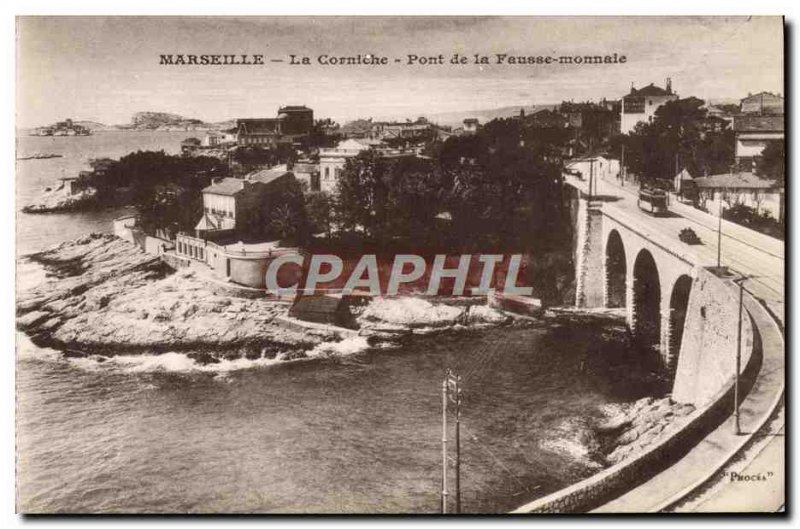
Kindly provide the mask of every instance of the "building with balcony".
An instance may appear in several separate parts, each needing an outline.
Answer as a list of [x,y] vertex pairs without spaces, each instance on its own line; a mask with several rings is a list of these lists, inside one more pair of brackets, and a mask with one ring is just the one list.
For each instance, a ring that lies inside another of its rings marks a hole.
[[665,88],[656,87],[653,83],[638,90],[632,86],[630,93],[623,97],[620,112],[620,129],[621,133],[626,134],[630,133],[639,123],[648,123],[653,121],[656,110],[669,101],[673,101],[679,98],[677,94],[672,91],[671,80],[667,78]]

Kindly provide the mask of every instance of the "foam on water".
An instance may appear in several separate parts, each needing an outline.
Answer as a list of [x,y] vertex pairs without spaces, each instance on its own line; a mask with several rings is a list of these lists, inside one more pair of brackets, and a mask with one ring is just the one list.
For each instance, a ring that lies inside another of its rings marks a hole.
[[330,357],[347,356],[355,354],[368,349],[369,345],[366,338],[362,336],[354,336],[356,337],[346,338],[338,342],[325,342],[318,345],[306,353],[309,358]]
[[28,336],[21,332],[16,332],[16,351],[18,360],[35,361],[58,361],[62,359],[61,353],[55,349],[45,348],[40,348],[33,343]]
[[[90,355],[83,357],[64,357],[58,350],[36,347],[24,333],[18,333],[18,358],[24,360],[65,362],[77,368],[89,371],[120,371],[130,373],[152,373],[156,372],[175,373],[211,373],[222,374],[249,369],[266,367],[298,360],[303,358],[287,359],[288,353],[279,353],[273,358],[264,357],[251,359],[243,357],[232,359],[221,359],[214,363],[200,363],[186,353],[174,352],[154,354],[120,355],[109,357],[97,355]],[[336,342],[325,342],[306,352],[306,358],[325,358],[349,356],[370,348],[365,337],[356,336]]]

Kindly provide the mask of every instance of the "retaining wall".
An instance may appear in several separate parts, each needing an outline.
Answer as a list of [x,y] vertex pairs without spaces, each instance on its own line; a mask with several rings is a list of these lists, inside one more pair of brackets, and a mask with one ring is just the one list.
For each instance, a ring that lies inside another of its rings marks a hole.
[[[734,380],[732,367],[723,372],[728,373],[719,389],[706,400],[706,404],[688,416],[685,423],[678,427],[667,436],[642,452],[587,479],[516,509],[513,513],[566,513],[587,512],[617,497],[647,480],[676,462],[730,415],[733,405]],[[748,393],[758,375],[762,360],[761,342],[758,332],[754,331],[750,315],[746,312],[745,321],[751,337],[744,341],[740,387],[742,397]],[[728,290],[720,304],[729,305],[728,312],[738,310],[738,297],[731,294],[736,292],[732,283],[709,274],[705,278],[705,295],[698,296],[698,300],[706,300],[713,292],[722,293],[722,289]],[[724,311],[720,311],[719,318],[723,316]],[[713,335],[715,331],[708,334],[709,338]]]

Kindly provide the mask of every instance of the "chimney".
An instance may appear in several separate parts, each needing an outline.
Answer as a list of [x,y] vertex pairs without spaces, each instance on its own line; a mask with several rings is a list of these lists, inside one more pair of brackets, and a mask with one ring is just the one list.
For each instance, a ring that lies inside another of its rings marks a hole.
[[672,87],[671,78],[667,78],[666,81],[666,90],[668,94],[668,95],[672,95]]

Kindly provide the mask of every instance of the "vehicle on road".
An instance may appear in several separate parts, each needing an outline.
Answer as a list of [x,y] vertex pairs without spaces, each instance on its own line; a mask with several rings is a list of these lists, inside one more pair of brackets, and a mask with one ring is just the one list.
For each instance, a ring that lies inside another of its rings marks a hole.
[[644,211],[648,212],[655,216],[664,214],[668,211],[667,206],[667,194],[665,191],[657,189],[642,189],[639,191],[637,203],[638,207]]
[[690,227],[685,227],[679,234],[679,239],[683,242],[687,244],[692,245],[702,244],[701,240],[694,230]]

